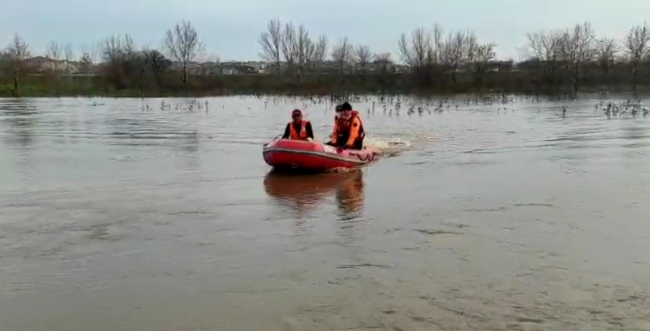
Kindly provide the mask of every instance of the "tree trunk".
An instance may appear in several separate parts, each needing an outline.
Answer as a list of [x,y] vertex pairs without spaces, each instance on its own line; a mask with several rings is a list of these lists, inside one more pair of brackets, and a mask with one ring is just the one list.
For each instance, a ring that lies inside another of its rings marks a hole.
[[19,73],[18,71],[14,71],[13,84],[14,85],[13,92],[15,97],[17,97],[20,95],[19,90],[19,79],[20,81]]
[[576,69],[574,74],[573,81],[573,91],[575,96],[577,96],[579,88],[580,69]]
[[144,74],[145,74],[145,70],[143,68],[140,73],[139,81],[140,97],[143,98],[144,98],[143,80]]
[[182,71],[182,81],[185,87],[187,87],[188,76],[187,69],[187,65],[185,64],[183,64]]

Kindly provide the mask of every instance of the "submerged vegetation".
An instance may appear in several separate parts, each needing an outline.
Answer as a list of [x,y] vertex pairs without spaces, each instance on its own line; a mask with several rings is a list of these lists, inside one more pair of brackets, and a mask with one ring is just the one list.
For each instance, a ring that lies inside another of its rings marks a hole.
[[532,32],[527,35],[527,59],[521,62],[497,61],[496,44],[479,40],[472,31],[445,31],[442,26],[422,27],[401,35],[396,42],[398,53],[374,52],[366,45],[355,45],[347,38],[341,38],[331,45],[327,36],[313,37],[304,25],[271,20],[259,39],[261,63],[221,63],[216,56],[208,55],[196,29],[190,22],[184,21],[165,32],[161,49],[139,47],[129,35],[106,37],[95,46],[81,45],[78,54],[70,44],[50,43],[46,56],[33,57],[28,43],[17,34],[0,55],[0,96],[60,96],[77,95],[100,96],[159,96],[245,94],[307,94],[330,95],[355,93],[391,94],[410,93],[433,94],[483,92],[550,94],[575,94],[582,91],[627,90],[636,91],[650,84],[650,32],[647,24],[633,27],[623,40],[597,37],[590,23],[579,24],[570,29]]
[[[363,116],[372,117],[379,115],[398,118],[402,116],[410,117],[441,114],[452,112],[481,109],[494,111],[496,114],[514,112],[522,105],[538,103],[561,103],[561,107],[554,108],[558,116],[563,118],[590,108],[581,102],[586,99],[561,96],[521,94],[471,94],[451,96],[427,96],[350,94],[344,96],[338,95],[296,95],[292,96],[282,95],[255,95],[239,96],[238,100],[254,99],[261,103],[265,109],[270,106],[293,104],[302,109],[322,109],[326,111],[333,111],[334,104],[346,101],[353,103],[357,111],[361,112]],[[642,99],[630,99],[610,98],[603,95],[593,106],[594,113],[608,119],[646,117],[650,116],[650,106]],[[145,112],[203,112],[208,113],[214,110],[222,109],[226,106],[217,99],[187,99],[182,98],[162,100],[152,103],[143,99],[139,110]],[[95,102],[92,106],[102,105]]]

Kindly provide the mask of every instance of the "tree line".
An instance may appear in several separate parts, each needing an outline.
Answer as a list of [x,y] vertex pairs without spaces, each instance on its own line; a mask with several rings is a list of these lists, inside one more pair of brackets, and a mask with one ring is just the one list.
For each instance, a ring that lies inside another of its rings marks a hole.
[[[491,41],[480,41],[472,30],[446,32],[442,26],[420,27],[398,37],[396,57],[389,52],[372,52],[369,46],[362,44],[355,45],[346,36],[331,43],[326,35],[312,36],[305,26],[273,19],[259,36],[260,58],[268,65],[264,73],[241,75],[205,74],[200,63],[218,64],[218,58],[207,55],[197,30],[189,21],[182,21],[166,31],[160,48],[138,47],[130,35],[109,36],[93,46],[85,45],[76,52],[70,44],[51,43],[46,50],[52,66],[47,70],[35,74],[29,61],[32,56],[29,44],[18,35],[0,52],[0,95],[20,95],[24,85],[29,94],[93,94],[163,95],[176,92],[200,94],[243,93],[336,93],[341,91],[395,93],[418,91],[423,92],[470,92],[491,91],[514,92],[579,92],[583,86],[598,89],[614,86],[630,86],[633,91],[650,82],[650,32],[647,24],[632,27],[623,40],[597,37],[590,23],[580,23],[569,29],[537,31],[527,34],[528,59],[519,63],[496,61],[496,44]],[[65,72],[73,61],[81,73],[95,68],[92,75],[79,77]]]
[[[62,45],[54,41],[48,45],[46,55],[49,64],[44,71],[41,65],[38,71],[30,60],[32,56],[29,44],[17,34],[0,54],[0,84],[4,83],[5,87],[4,91],[0,89],[0,94],[20,95],[22,83],[43,88],[51,87],[72,89],[71,93],[80,88],[100,94],[123,91],[136,92],[143,96],[145,92],[167,88],[172,89],[187,87],[191,76],[191,65],[204,55],[204,45],[199,38],[198,32],[189,21],[183,21],[165,32],[161,49],[138,47],[130,35],[111,35],[100,41],[95,46],[81,45],[78,62],[71,44]],[[93,73],[85,77],[75,77],[65,71],[74,63],[82,73]]]

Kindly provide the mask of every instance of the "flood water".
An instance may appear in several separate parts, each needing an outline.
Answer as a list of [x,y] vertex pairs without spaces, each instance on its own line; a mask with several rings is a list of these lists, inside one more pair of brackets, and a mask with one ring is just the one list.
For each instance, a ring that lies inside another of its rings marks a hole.
[[624,115],[608,118],[594,108],[596,98],[567,102],[519,100],[506,104],[465,103],[460,97],[437,111],[435,103],[407,116],[411,99],[403,99],[398,115],[393,101],[384,108],[379,99],[352,102],[364,118],[369,144],[399,152],[357,172],[298,177],[273,174],[262,159],[261,145],[282,132],[292,108],[305,108],[319,139],[328,135],[334,117],[331,104],[289,99],[230,98],[190,99],[48,99],[0,100],[0,330],[55,331],[327,330],[650,330],[650,117]]

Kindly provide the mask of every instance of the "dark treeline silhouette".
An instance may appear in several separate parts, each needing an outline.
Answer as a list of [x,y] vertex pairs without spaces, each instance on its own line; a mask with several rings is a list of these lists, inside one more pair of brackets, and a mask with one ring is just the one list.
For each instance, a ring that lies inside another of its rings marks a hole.
[[633,27],[623,40],[598,38],[588,22],[569,29],[532,32],[527,35],[529,58],[522,62],[496,61],[495,43],[480,41],[472,31],[445,31],[439,24],[429,28],[420,27],[397,39],[398,53],[395,57],[387,52],[372,52],[367,45],[355,45],[346,37],[338,39],[331,46],[327,36],[312,36],[304,25],[296,25],[273,19],[259,37],[261,62],[220,63],[216,56],[208,56],[197,31],[190,22],[184,21],[165,32],[161,49],[139,47],[129,35],[107,37],[94,46],[83,45],[77,55],[70,44],[60,45],[56,42],[49,44],[46,56],[32,56],[28,43],[18,35],[0,52],[0,95],[80,95],[145,96],[247,94],[332,94],[344,92],[393,94],[404,93],[510,92],[523,93],[576,93],[582,90],[594,91],[616,89],[637,91],[640,86],[650,85],[650,32],[647,24]]

